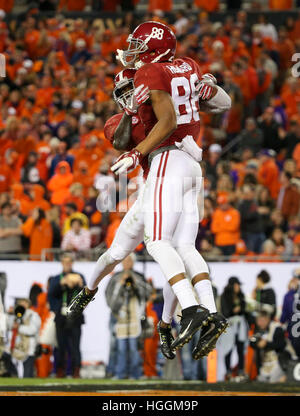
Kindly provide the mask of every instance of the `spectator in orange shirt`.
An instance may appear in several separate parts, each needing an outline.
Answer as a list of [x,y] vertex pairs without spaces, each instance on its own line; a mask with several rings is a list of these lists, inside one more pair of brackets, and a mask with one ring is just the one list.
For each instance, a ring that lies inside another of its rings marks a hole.
[[251,261],[251,260],[255,254],[254,252],[247,250],[247,247],[245,243],[241,238],[237,243],[236,245],[236,249],[235,253],[231,256],[230,261],[231,262],[237,262],[242,260],[245,261]]
[[36,29],[36,21],[34,17],[30,16],[28,16],[25,23],[25,35],[24,40],[25,46],[30,58],[34,60],[37,56],[36,55],[37,47],[40,37],[40,31]]
[[239,61],[240,62],[249,81],[249,89],[250,87],[249,96],[249,105],[250,107],[247,112],[248,114],[252,114],[254,113],[255,105],[255,100],[259,92],[259,83],[258,74],[256,68],[250,64],[250,57],[246,55],[242,55]]
[[148,10],[149,12],[153,12],[157,10],[162,10],[160,11],[168,12],[172,10],[173,2],[172,0],[149,0],[148,6]]
[[84,208],[85,202],[83,194],[83,187],[81,183],[76,182],[75,183],[73,179],[73,182],[69,189],[69,191],[68,196],[67,194],[63,203],[65,205],[69,203],[75,203],[79,212],[82,212]]
[[22,226],[22,230],[24,235],[29,238],[30,242],[29,252],[31,256],[31,260],[39,260],[42,253],[43,249],[51,248],[52,246],[53,233],[51,224],[46,220],[45,216],[45,212],[40,208],[36,208],[33,212],[31,218],[30,216]]
[[202,9],[208,12],[215,12],[219,10],[219,0],[209,0],[211,1],[203,0],[194,0],[194,6],[198,8]]
[[17,139],[14,143],[13,147],[16,152],[20,154],[26,159],[31,151],[34,151],[35,147],[35,141],[32,135],[30,134],[32,129],[32,125],[28,119],[27,118],[23,118],[18,125],[17,138]]
[[4,12],[2,13],[3,19],[5,16],[5,12],[10,13],[14,6],[14,0],[1,0],[0,3],[0,9]]
[[58,10],[64,10],[70,12],[78,12],[83,11],[86,5],[86,0],[61,0],[59,1]]
[[65,161],[60,161],[56,167],[54,176],[48,181],[47,186],[48,189],[51,193],[51,203],[55,205],[62,205],[69,194],[69,189],[73,181],[73,175],[71,171],[70,165]]
[[5,158],[0,156],[0,193],[1,193],[9,191],[12,180],[11,170],[9,166],[5,163]]
[[[52,364],[51,360],[52,354],[51,355],[52,349],[51,345],[41,344],[41,348],[48,351],[48,353],[43,353],[36,359],[35,364],[37,372],[37,378],[46,378],[50,376],[52,368]],[[37,297],[37,304],[36,311],[39,315],[41,319],[41,323],[40,336],[43,332],[48,322],[51,317],[52,313],[50,309],[47,296],[48,296],[47,292],[41,292]]]
[[31,204],[33,208],[39,208],[46,212],[47,211],[51,208],[51,206],[49,202],[45,199],[44,200],[45,191],[44,187],[38,184],[34,184],[36,185],[33,185],[31,190],[30,192],[31,200],[32,198]]
[[89,188],[93,185],[94,181],[94,180],[93,176],[89,175],[89,173],[88,164],[83,160],[82,160],[78,163],[78,167],[74,172],[74,180],[75,184],[76,182],[81,184],[83,188],[83,195],[86,199],[87,197]]
[[288,38],[288,34],[287,29],[283,27],[279,30],[277,47],[278,51],[280,60],[279,64],[279,68],[284,71],[288,70],[291,66],[292,59],[291,61],[291,59],[295,49],[293,42]]
[[80,162],[83,161],[88,165],[89,169],[89,173],[93,178],[98,171],[101,161],[104,157],[104,153],[102,149],[98,145],[98,140],[97,136],[92,135],[86,141],[84,147],[80,148],[76,150],[76,155],[74,165],[74,170],[77,170]]
[[276,154],[273,150],[267,149],[263,149],[259,154],[259,159],[260,165],[258,171],[258,181],[269,190],[270,194],[273,199],[276,199],[278,195],[280,185],[279,182],[279,170],[276,164],[274,159]]
[[26,217],[31,213],[31,209],[32,209],[30,198],[24,192],[24,187],[23,185],[18,183],[14,183],[11,187],[11,194],[12,202],[17,203],[19,206],[20,214]]
[[300,194],[296,186],[291,183],[292,175],[288,172],[283,171],[280,176],[280,183],[281,185],[277,201],[277,208],[280,209],[283,216],[287,221],[291,218],[298,215],[300,206]]
[[293,5],[293,1],[291,0],[269,0],[269,8],[272,10],[286,10],[291,9]]
[[298,15],[299,16],[295,19],[292,17],[291,16],[288,20],[287,18],[287,24],[286,24],[288,32],[289,32],[289,38],[294,42],[298,39],[300,38],[300,16]]
[[66,113],[65,114],[65,110],[62,107],[61,95],[57,92],[56,91],[53,95],[52,99],[52,103],[49,109],[48,110],[48,123],[51,129],[53,130],[58,127],[58,125],[64,122]]
[[105,242],[108,249],[110,247],[112,243],[118,228],[123,218],[125,217],[126,213],[127,212],[123,212],[119,211],[120,212],[114,213],[117,215],[114,215],[114,219],[109,225],[107,229],[105,240]]
[[143,362],[144,375],[149,378],[156,377],[158,376],[156,365],[157,354],[157,350],[159,335],[156,328],[159,321],[156,311],[154,307],[154,303],[157,297],[155,288],[153,287],[152,293],[149,299],[146,304],[146,315],[147,319],[151,321],[153,328],[153,333],[151,337],[147,337],[144,341],[144,364]]
[[228,196],[222,195],[217,198],[218,207],[215,211],[212,216],[211,230],[215,237],[215,245],[222,250],[223,255],[228,256],[234,254],[236,248],[236,244],[240,237],[240,216],[239,211],[232,207],[229,203]]
[[232,81],[240,88],[243,98],[244,104],[247,106],[251,98],[251,94],[250,81],[240,61],[237,61],[232,64],[231,70],[232,68]]
[[103,32],[101,42],[101,55],[105,58],[107,58],[110,54],[115,53],[116,48],[114,35],[112,31],[108,29],[107,29]]
[[289,77],[283,84],[282,88],[281,89],[281,98],[285,106],[286,113],[288,117],[291,117],[298,114],[298,107],[297,102],[300,97],[300,93],[299,89],[300,83],[299,79],[293,77]]

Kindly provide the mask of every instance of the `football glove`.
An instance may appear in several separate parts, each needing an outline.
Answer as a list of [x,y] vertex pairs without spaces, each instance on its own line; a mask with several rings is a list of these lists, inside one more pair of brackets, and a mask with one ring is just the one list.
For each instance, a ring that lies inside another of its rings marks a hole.
[[131,116],[137,113],[137,110],[139,106],[148,100],[150,96],[150,92],[149,88],[144,86],[144,84],[142,84],[134,90],[134,92],[131,97],[128,101],[128,104],[124,109],[127,115]]
[[209,73],[205,73],[203,76],[202,74],[201,81],[203,81],[212,85],[217,85],[217,80],[213,75]]
[[205,101],[209,100],[212,96],[213,90],[213,86],[208,84],[208,83],[201,81],[195,86],[195,90],[198,96],[198,99],[204,101]]
[[116,175],[120,175],[122,173],[126,172],[130,172],[136,168],[140,163],[142,159],[142,155],[138,150],[134,149],[130,151],[123,153],[117,160],[111,168],[111,169]]
[[199,100],[206,101],[210,99],[212,95],[213,91],[213,90],[212,86],[217,85],[217,81],[215,77],[211,74],[209,73],[205,73],[207,74],[202,75],[201,79],[195,87],[196,92],[198,95]]

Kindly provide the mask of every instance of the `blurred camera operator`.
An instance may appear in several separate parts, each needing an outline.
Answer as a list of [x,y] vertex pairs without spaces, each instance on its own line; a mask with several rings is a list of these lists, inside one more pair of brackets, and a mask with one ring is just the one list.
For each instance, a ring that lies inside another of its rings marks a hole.
[[115,371],[114,370],[115,377],[119,379],[130,378],[138,379],[141,375],[141,359],[138,347],[138,343],[142,330],[142,326],[141,322],[145,315],[145,304],[151,293],[152,289],[150,285],[146,282],[143,275],[133,270],[135,256],[131,253],[122,263],[123,267],[123,271],[113,275],[106,289],[106,298],[108,306],[111,308],[112,313],[116,320],[115,328],[117,353]]
[[5,374],[5,369],[3,369],[3,363],[2,356],[4,351],[6,338],[7,330],[7,322],[6,315],[4,307],[4,298],[2,295],[1,290],[1,286],[0,288],[0,375],[1,375],[3,371]]
[[50,279],[49,286],[48,299],[50,304],[50,308],[55,314],[56,335],[57,339],[56,372],[56,376],[62,379],[66,374],[66,355],[69,350],[71,361],[71,370],[73,378],[79,378],[81,363],[80,341],[81,335],[81,326],[84,322],[83,314],[74,320],[67,319],[67,306],[73,297],[81,290],[85,283],[84,277],[80,273],[73,271],[73,260],[71,254],[65,254],[62,259],[62,272]]
[[[239,382],[246,381],[247,378],[244,371],[245,363],[245,346],[248,336],[248,330],[247,315],[245,309],[245,296],[241,288],[242,283],[236,276],[232,276],[225,287],[220,299],[221,312],[229,321],[230,325],[227,331],[223,336],[221,341],[223,354],[225,359],[226,373],[225,380],[229,381],[232,380]],[[231,366],[231,360],[232,352],[236,347],[238,358],[238,376],[234,378]]]
[[277,310],[276,307],[276,295],[274,289],[270,286],[271,276],[266,270],[262,270],[256,277],[256,286],[252,293],[252,298],[251,303],[253,310],[254,308],[253,315],[255,316],[261,311],[265,311],[270,315],[273,320],[276,315]]
[[288,333],[288,337],[290,341],[299,360],[300,360],[300,295],[300,268],[293,271],[293,276],[289,283],[288,287],[288,291],[284,297],[281,316],[280,321],[286,328]]
[[38,344],[39,332],[41,324],[41,320],[38,314],[30,308],[31,304],[30,299],[18,299],[15,307],[10,307],[8,311],[8,343],[6,347],[5,361],[11,375],[19,375],[20,378],[34,377],[35,350]]
[[281,365],[282,361],[288,353],[286,349],[287,345],[284,333],[280,323],[273,321],[268,313],[264,311],[261,311],[256,318],[256,333],[249,338],[250,346],[256,351],[256,360],[258,372],[258,381],[275,383],[276,382],[280,382],[285,380],[285,374]]

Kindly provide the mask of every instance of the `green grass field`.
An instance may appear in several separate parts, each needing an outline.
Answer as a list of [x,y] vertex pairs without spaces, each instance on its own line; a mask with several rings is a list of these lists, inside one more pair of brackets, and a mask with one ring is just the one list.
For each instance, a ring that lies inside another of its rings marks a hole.
[[[43,378],[45,379],[37,378],[26,378],[22,379],[16,378],[0,378],[0,386],[39,386],[54,385],[58,386],[71,385],[95,385],[97,384],[101,385],[122,384],[126,385],[131,384],[141,383],[141,381],[131,380],[123,380],[101,379],[71,379],[65,378],[61,379],[53,378]],[[151,380],[146,382],[151,384]]]
[[0,378],[0,392],[11,391],[51,391],[86,392],[109,391],[150,390],[169,390],[173,391],[180,390],[191,391],[240,392],[259,392],[290,393],[300,394],[300,383],[285,383],[271,384],[255,382],[241,383],[230,383],[220,382],[211,384],[201,381],[161,380],[123,380],[101,379],[78,379],[66,378],[62,379],[52,378],[43,379],[35,378],[20,379],[16,378]]

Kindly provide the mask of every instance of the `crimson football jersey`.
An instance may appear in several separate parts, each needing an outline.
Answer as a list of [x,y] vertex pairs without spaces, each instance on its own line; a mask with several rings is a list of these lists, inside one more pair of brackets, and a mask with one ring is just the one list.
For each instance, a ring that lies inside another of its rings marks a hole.
[[[140,119],[139,115],[133,115],[131,118],[132,127],[131,130],[131,139],[128,146],[126,150],[130,150],[137,146],[141,141],[145,139],[145,131],[144,126]],[[122,118],[124,113],[118,113],[107,120],[104,127],[104,135],[112,144],[114,139],[114,134]],[[147,175],[148,169],[147,158],[144,158],[141,165],[144,171],[144,175]]]
[[[166,140],[156,147],[157,148],[164,146],[173,145],[176,141],[180,143],[187,135],[192,136],[197,142],[200,128],[199,106],[197,94],[195,92],[195,86],[202,75],[201,70],[194,60],[190,58],[178,58],[171,63],[165,62],[144,64],[136,73],[134,79],[135,88],[141,85],[148,86],[150,90],[161,90],[165,91],[171,95],[173,101],[177,119],[177,128]],[[144,103],[138,108],[138,113],[145,127],[145,134],[148,135],[152,128],[157,123],[157,119],[150,104]]]

